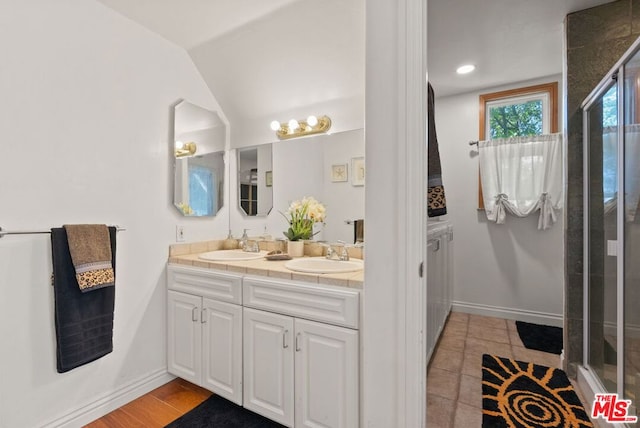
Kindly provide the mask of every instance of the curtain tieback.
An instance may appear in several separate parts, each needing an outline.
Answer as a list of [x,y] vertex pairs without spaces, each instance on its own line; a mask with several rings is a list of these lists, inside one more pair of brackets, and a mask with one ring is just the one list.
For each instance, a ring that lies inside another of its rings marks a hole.
[[495,198],[496,224],[504,224],[506,219],[506,205],[508,202],[508,196],[503,193],[499,193]]
[[556,215],[554,210],[552,204],[551,200],[547,192],[541,194],[539,202],[540,206],[540,212],[538,224],[538,230],[545,230],[549,228],[552,224],[556,222]]

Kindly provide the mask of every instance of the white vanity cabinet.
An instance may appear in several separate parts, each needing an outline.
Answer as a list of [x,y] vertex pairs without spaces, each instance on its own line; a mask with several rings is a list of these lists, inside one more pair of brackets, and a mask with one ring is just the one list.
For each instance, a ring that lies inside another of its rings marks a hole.
[[[319,289],[301,284],[291,285],[268,280],[245,278],[243,285],[244,305],[244,407],[289,427],[358,427],[359,421],[359,337],[357,329],[359,296],[357,292]],[[340,319],[346,327],[328,324]],[[269,312],[278,306],[278,313]],[[305,315],[313,320],[300,318]]]
[[242,328],[241,277],[205,269],[168,265],[168,371],[173,374],[209,390],[238,404],[242,405]]
[[453,228],[449,221],[442,221],[428,226],[427,263],[427,329],[426,333],[427,349],[427,361],[431,358],[434,349],[451,309],[453,274],[452,252],[453,248]]
[[359,426],[359,316],[360,293],[355,290],[294,281],[227,273],[216,270],[168,264],[168,367],[169,372],[212,391],[248,409],[289,427],[355,428]]

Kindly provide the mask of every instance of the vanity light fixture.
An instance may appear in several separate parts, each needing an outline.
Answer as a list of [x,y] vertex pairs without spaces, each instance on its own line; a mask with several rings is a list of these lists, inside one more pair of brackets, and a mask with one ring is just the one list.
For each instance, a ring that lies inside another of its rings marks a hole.
[[196,152],[197,146],[195,142],[190,142],[184,143],[180,141],[175,141],[175,156],[176,158],[189,156],[193,156]]
[[331,127],[331,119],[326,115],[318,118],[315,116],[310,116],[305,120],[299,120],[292,119],[287,123],[281,123],[275,120],[271,122],[271,129],[276,132],[277,137],[281,140],[328,132]]

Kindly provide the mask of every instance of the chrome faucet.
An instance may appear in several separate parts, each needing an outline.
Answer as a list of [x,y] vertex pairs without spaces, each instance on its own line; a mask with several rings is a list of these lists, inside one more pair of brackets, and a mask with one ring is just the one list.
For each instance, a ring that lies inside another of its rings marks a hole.
[[[348,245],[343,241],[338,240],[336,244],[328,244],[327,245],[326,259],[332,260],[347,261],[349,260]],[[338,252],[335,248],[334,250],[334,246],[340,246],[342,249]]]
[[258,253],[260,251],[258,242],[255,240],[247,240],[243,250],[246,252]]

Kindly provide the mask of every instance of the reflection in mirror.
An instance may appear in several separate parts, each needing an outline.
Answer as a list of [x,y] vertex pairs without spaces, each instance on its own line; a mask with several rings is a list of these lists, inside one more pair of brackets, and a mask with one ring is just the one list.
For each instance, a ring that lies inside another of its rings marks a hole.
[[185,100],[175,106],[174,139],[174,205],[184,216],[215,216],[222,207],[224,198],[224,155],[226,135],[225,125],[216,113],[190,103]]
[[238,168],[238,196],[239,206],[242,213],[247,216],[267,216],[273,207],[273,167],[272,144],[265,144],[259,146],[241,149],[237,150],[238,156],[237,162]]
[[[310,196],[323,203],[326,208],[325,224],[317,229],[321,231],[314,236],[313,240],[333,242],[340,240],[350,243],[364,239],[360,221],[357,227],[355,221],[365,219],[365,187],[352,172],[352,164],[363,158],[365,154],[364,129],[353,130],[284,141],[247,148],[254,154],[234,154],[233,159],[237,161],[234,167],[234,177],[241,178],[237,171],[250,170],[253,166],[245,166],[245,159],[249,165],[255,165],[255,160],[248,162],[257,155],[256,148],[267,147],[272,155],[273,175],[273,201],[269,200],[269,207],[274,206],[267,217],[248,216],[243,209],[232,209],[230,213],[230,228],[237,237],[247,228],[250,236],[268,236],[281,239],[288,226],[286,220],[280,213],[286,211],[292,202]],[[235,207],[241,204],[233,199],[241,197],[239,185],[233,184],[230,205]],[[258,181],[265,175],[267,170],[263,174],[259,166],[256,172]],[[231,151],[240,152],[245,149],[238,148]],[[356,235],[356,227],[360,229],[360,234]]]

